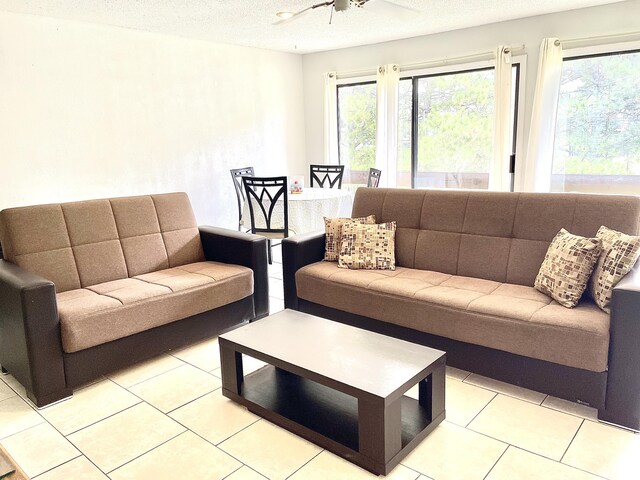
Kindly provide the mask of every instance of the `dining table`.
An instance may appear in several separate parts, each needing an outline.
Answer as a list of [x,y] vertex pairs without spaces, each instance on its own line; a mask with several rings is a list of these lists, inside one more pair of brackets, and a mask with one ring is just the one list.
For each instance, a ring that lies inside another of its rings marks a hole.
[[[350,191],[341,189],[319,188],[305,188],[299,193],[288,193],[288,223],[290,234],[301,234],[325,229],[324,217],[330,218],[341,217],[350,217],[354,197]],[[250,223],[249,201],[245,200],[243,210],[243,224],[249,227]],[[283,218],[283,202],[276,202],[274,218]],[[264,227],[264,220],[257,215],[256,222],[256,228]]]

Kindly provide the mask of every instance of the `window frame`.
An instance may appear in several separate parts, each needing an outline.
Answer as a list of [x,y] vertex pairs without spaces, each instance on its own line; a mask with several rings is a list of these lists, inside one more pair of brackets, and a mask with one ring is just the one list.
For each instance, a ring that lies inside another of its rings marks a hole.
[[[636,41],[608,43],[586,46],[578,46],[565,48],[563,44],[562,58],[563,66],[565,61],[569,61],[592,58],[619,55],[623,54],[640,53],[640,41]],[[554,155],[549,159],[550,185],[553,174]],[[554,138],[554,146],[556,141],[557,129],[557,117],[555,121]]]
[[[418,141],[417,134],[417,118],[414,114],[418,98],[417,81],[421,78],[425,78],[494,69],[496,64],[495,58],[479,61],[455,64],[446,64],[434,67],[410,70],[401,70],[400,81],[410,79],[412,83],[411,141],[411,189],[415,189],[415,182],[418,162],[416,145]],[[511,66],[516,68],[514,107],[512,149],[512,153],[515,157],[514,170],[509,172],[511,176],[510,185],[510,191],[520,188],[524,181],[524,168],[519,168],[524,165],[520,157],[524,147],[523,143],[524,109],[525,87],[527,54],[519,54],[512,56]]]
[[368,85],[376,85],[377,89],[377,80],[375,75],[372,76],[358,77],[339,79],[336,80],[336,109],[337,129],[337,133],[336,137],[337,141],[338,165],[343,165],[341,154],[340,118],[340,96],[339,92],[341,87]]

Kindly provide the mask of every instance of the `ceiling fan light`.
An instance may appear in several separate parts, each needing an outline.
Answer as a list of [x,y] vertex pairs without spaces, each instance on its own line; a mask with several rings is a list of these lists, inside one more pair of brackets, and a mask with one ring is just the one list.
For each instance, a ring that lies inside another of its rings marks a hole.
[[281,11],[276,13],[276,16],[282,19],[288,19],[292,17],[293,17],[294,13],[289,11]]

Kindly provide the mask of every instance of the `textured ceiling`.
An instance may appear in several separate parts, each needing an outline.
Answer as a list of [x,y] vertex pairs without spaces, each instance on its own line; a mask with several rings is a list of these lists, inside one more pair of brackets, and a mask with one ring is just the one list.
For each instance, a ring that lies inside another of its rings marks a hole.
[[[618,0],[371,0],[362,8],[352,8],[344,12],[334,13],[332,24],[328,24],[331,11],[327,6],[311,10],[292,21],[284,24],[274,25],[278,20],[274,13],[284,10],[297,11],[319,2],[320,0],[74,0],[0,0],[0,10],[96,23],[225,43],[299,53],[307,53],[411,37],[519,18],[621,1]],[[390,2],[411,9],[392,8]]]

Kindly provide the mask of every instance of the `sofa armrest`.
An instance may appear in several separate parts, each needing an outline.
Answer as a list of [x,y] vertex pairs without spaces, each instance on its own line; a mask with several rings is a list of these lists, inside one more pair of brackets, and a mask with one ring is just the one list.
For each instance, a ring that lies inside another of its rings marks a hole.
[[260,236],[212,226],[199,226],[200,235],[206,260],[241,265],[252,269],[254,277],[254,302],[256,319],[267,316],[269,312],[269,295],[267,249],[267,239]]
[[61,338],[54,284],[7,261],[0,259],[0,364],[14,376],[25,388],[30,399],[39,407],[70,395],[71,391],[66,386]]
[[619,282],[613,290],[611,306],[610,325],[610,338],[608,364],[607,391],[605,410],[599,412],[599,419],[637,430],[640,430],[640,379],[640,347],[640,283],[640,266],[637,266]]
[[303,266],[323,260],[325,252],[325,233],[312,232],[312,233],[300,234],[284,239],[282,243],[283,267],[283,280],[285,303],[285,308],[298,309],[298,301],[295,277],[296,272]]

